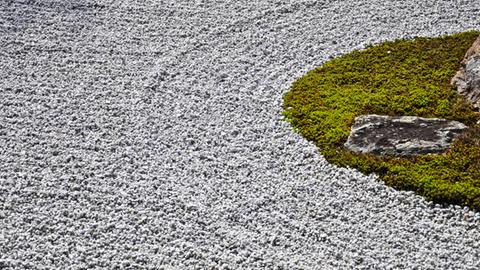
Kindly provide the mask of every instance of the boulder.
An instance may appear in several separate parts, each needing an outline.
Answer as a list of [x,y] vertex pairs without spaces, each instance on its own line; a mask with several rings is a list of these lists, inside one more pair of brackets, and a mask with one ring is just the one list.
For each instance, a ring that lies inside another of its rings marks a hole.
[[452,79],[451,84],[457,87],[459,94],[463,96],[473,104],[475,108],[480,108],[480,37],[478,37],[472,46],[469,48],[460,64],[460,69]]
[[356,117],[347,141],[345,147],[353,152],[400,157],[410,157],[422,154],[439,153],[446,151],[454,138],[468,128],[467,126],[457,121],[449,121],[444,119],[430,118],[424,118],[412,116],[393,117],[389,116],[373,115],[365,115]]

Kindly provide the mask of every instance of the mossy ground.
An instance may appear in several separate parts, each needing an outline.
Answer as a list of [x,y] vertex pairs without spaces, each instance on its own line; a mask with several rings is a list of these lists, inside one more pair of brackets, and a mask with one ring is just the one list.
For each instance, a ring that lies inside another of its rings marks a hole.
[[[308,73],[294,82],[290,90],[284,97],[284,113],[287,119],[299,133],[316,144],[327,160],[336,165],[354,167],[365,173],[375,173],[389,185],[398,189],[413,190],[427,199],[439,203],[451,203],[480,210],[480,125],[476,124],[480,116],[469,103],[459,96],[450,81],[456,72],[465,53],[480,33],[476,31],[434,38],[420,38],[387,42],[356,51],[330,61]],[[355,154],[342,147],[348,136],[355,117],[363,114],[379,114],[397,116],[411,115],[425,117],[436,117],[459,121],[469,126],[470,130],[455,141],[449,151],[444,154],[432,155],[424,155],[409,159],[403,158],[381,157],[365,154]]]

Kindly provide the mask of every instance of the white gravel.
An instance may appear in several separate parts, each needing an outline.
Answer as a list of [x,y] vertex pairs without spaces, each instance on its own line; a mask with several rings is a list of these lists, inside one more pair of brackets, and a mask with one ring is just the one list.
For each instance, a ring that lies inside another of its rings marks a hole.
[[433,36],[480,28],[478,1],[369,0],[353,1],[226,1],[133,1],[1,0],[0,8],[0,269],[408,269],[480,269],[480,214],[458,207],[443,208],[429,203],[410,192],[399,192],[385,186],[373,176],[364,176],[356,171],[329,165],[313,145],[296,134],[281,116],[282,96],[296,78],[330,58],[380,41],[417,36]]

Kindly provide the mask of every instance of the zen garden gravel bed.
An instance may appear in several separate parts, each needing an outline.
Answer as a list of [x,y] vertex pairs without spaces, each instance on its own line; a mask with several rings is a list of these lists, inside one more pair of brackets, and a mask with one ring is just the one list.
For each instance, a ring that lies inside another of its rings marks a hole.
[[297,134],[283,116],[283,98],[295,80],[330,60],[380,42],[419,37],[436,37],[480,28],[478,1],[312,1],[217,1],[5,0],[0,5],[0,269],[416,269],[480,269],[480,214],[466,207],[436,204],[410,191],[401,191],[388,186],[375,174],[364,174],[354,168],[331,165],[313,143]]

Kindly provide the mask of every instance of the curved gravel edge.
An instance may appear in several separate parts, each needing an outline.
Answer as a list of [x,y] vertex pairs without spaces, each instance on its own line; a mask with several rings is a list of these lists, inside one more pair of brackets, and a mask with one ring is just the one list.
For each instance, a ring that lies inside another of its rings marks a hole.
[[282,96],[293,80],[332,57],[381,41],[418,36],[433,36],[480,28],[475,1],[358,1],[354,4],[342,1],[214,1],[145,1],[141,4],[134,1],[106,1],[14,0],[0,2],[0,150],[0,251],[0,268],[11,269],[307,269],[439,269],[480,269],[480,214],[454,206],[443,208],[429,203],[410,192],[399,192],[385,186],[373,176],[365,176],[351,169],[333,167],[323,159],[313,145],[300,138],[281,117]]

